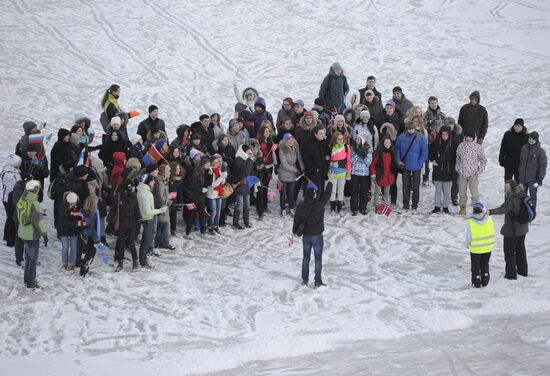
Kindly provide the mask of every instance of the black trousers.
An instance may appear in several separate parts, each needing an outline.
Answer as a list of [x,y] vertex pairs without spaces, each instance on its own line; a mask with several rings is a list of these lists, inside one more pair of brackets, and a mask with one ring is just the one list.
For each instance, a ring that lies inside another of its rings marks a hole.
[[490,278],[489,269],[489,261],[491,256],[491,252],[480,254],[470,253],[471,259],[471,281],[474,287],[478,288],[482,286],[487,286],[489,282]]
[[504,177],[505,181],[513,178],[518,184],[519,182],[519,167],[517,168],[511,168],[505,167],[505,172]]
[[419,201],[420,174],[421,170],[411,171],[407,170],[403,170],[402,174],[403,182],[403,208],[409,208],[410,203],[411,189],[412,191],[412,208],[417,209]]
[[361,211],[366,210],[368,193],[371,188],[371,181],[370,176],[362,176],[352,175],[350,185],[351,183],[351,198],[350,203],[352,211]]
[[458,202],[459,185],[458,184],[458,174],[455,170],[455,172],[453,172],[453,176],[451,190],[451,198],[452,202]]
[[15,248],[15,253],[16,263],[18,264],[24,261],[24,241],[17,236],[16,236],[14,248]]
[[528,273],[528,268],[525,245],[525,233],[524,235],[512,237],[504,237],[503,246],[506,266],[505,267],[505,279],[517,279],[517,274],[527,277]]
[[119,233],[116,244],[115,257],[115,261],[123,261],[126,247],[130,250],[132,256],[132,260],[138,260],[136,245],[135,247],[135,226],[131,226],[127,228],[121,227],[119,229]]
[[[94,242],[92,237],[86,236],[82,240],[83,250],[79,246],[80,254],[80,276],[85,276],[89,272],[89,268],[96,254],[96,250]],[[83,238],[81,235],[79,238]]]
[[6,212],[6,217],[4,229],[4,235],[3,239],[5,240],[8,247],[13,247],[15,244],[15,240],[17,236],[17,227],[13,218],[14,214],[15,208],[7,202],[3,202]]
[[196,208],[190,210],[184,207],[184,213],[183,213],[186,225],[186,234],[190,234],[193,226],[194,226],[195,221],[197,214],[199,217],[200,229],[201,233],[206,233],[206,225],[207,223],[205,213],[205,202],[200,203],[196,203]]

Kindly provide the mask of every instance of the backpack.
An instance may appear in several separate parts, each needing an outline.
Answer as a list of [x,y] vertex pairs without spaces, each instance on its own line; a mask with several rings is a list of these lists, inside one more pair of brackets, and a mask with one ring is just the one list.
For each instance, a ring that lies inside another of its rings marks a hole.
[[527,224],[532,222],[536,217],[536,203],[534,199],[529,196],[525,196],[522,200],[522,204],[519,212],[515,217],[516,221],[522,224]]
[[66,182],[65,178],[63,177],[58,177],[51,181],[48,187],[47,195],[49,199],[53,200],[60,199],[62,196],[64,192],[64,186]]

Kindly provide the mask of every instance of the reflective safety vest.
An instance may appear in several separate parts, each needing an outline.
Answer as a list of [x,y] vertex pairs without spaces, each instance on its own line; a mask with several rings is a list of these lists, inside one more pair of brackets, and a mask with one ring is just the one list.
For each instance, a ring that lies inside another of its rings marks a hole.
[[491,252],[494,246],[494,224],[492,218],[489,216],[487,221],[483,224],[476,223],[472,218],[468,220],[470,228],[471,240],[469,245],[469,249],[471,253],[478,254],[482,254]]

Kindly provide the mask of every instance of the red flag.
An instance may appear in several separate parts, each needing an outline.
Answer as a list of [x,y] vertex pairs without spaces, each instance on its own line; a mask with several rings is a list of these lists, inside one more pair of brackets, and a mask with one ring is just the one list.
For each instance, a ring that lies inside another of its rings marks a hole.
[[332,113],[332,115],[327,124],[327,131],[331,129],[334,124],[334,119],[337,114],[338,114],[336,106],[333,106]]
[[385,201],[383,201],[378,207],[378,212],[385,215],[386,216],[390,216],[390,215],[392,211],[391,205],[389,204]]
[[166,160],[154,146],[155,145],[151,145],[149,149],[142,159],[146,166],[147,165],[152,164],[156,164],[160,161],[162,160],[164,164],[168,164]]

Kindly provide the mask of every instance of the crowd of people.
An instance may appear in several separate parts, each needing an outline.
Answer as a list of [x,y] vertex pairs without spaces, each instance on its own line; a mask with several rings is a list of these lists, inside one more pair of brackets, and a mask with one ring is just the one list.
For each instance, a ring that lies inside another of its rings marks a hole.
[[[410,101],[398,85],[392,89],[392,98],[384,102],[373,75],[368,77],[365,87],[357,90],[350,88],[340,63],[334,63],[322,83],[312,108],[306,109],[304,100],[286,97],[274,118],[257,89],[248,87],[241,91],[234,85],[237,102],[227,128],[222,126],[220,113],[202,114],[191,125],[181,124],[176,127],[176,138],[169,141],[165,122],[159,117],[159,107],[150,104],[147,115],[133,131],[130,126],[131,119],[140,116],[139,112],[121,110],[121,86],[111,84],[102,97],[100,122],[103,132],[101,136],[95,134],[89,117],[79,113],[70,129],[61,128],[48,156],[50,137],[42,133],[42,126],[30,120],[23,124],[23,135],[7,159],[2,175],[3,201],[7,213],[3,239],[15,250],[15,262],[25,268],[25,283],[28,289],[39,288],[36,279],[39,239],[48,240],[41,203],[45,195],[54,202],[54,225],[61,244],[61,269],[86,275],[99,245],[107,244],[106,235],[117,236],[115,248],[116,272],[123,270],[126,250],[131,253],[133,270],[151,267],[150,257],[159,256],[159,249],[173,249],[171,238],[178,235],[178,218],[183,218],[186,237],[195,229],[206,236],[218,236],[222,227],[230,225],[237,231],[252,227],[250,212],[255,207],[259,221],[269,212],[268,202],[279,196],[279,215],[300,217],[304,223],[295,222],[295,232],[311,221],[303,219],[312,212],[324,214],[324,202],[329,202],[332,215],[346,216],[344,197],[349,196],[350,216],[368,215],[368,202],[373,201],[373,212],[380,213],[382,203],[397,209],[399,174],[402,182],[402,204],[399,210],[417,212],[421,185],[430,185],[430,173],[435,189],[433,212],[450,214],[450,206],[459,206],[459,215],[467,215],[469,190],[472,205],[479,201],[478,177],[488,164],[482,145],[488,128],[488,113],[480,103],[480,92],[472,92],[467,103],[460,109],[458,121],[445,115],[436,96],[429,96],[425,110]],[[499,160],[505,171],[505,178],[525,190],[536,200],[537,187],[542,184],[546,169],[546,157],[536,132],[527,133],[523,119],[517,119],[503,137]],[[304,235],[304,255],[316,247],[315,254],[322,255],[322,242],[313,237],[323,233],[317,217],[315,228],[300,229]],[[305,199],[301,215],[296,208],[301,191]],[[308,271],[304,257],[302,277],[307,285]],[[323,285],[320,273],[316,266],[315,286]],[[504,244],[509,249],[519,247],[517,239]],[[325,194],[327,178],[331,181]]]

